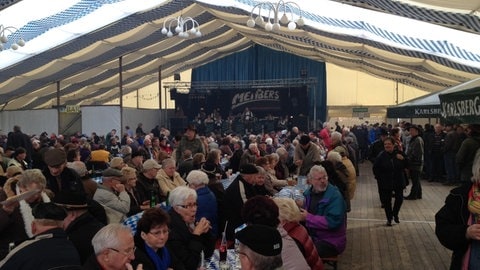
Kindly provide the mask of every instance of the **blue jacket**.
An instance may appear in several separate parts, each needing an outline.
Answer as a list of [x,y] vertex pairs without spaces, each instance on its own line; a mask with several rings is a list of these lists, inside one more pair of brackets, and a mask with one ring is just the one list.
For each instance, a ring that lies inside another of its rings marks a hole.
[[[345,250],[346,244],[346,206],[343,198],[337,187],[333,186],[332,184],[328,184],[327,188],[322,198],[318,203],[315,213],[308,213],[305,224],[314,242],[325,241],[335,246],[339,254]],[[305,200],[304,208],[308,210],[311,203],[311,195],[312,187],[304,192]]]
[[204,187],[197,190],[197,202],[198,206],[196,214],[196,219],[199,220],[203,217],[210,221],[212,227],[211,231],[213,235],[218,236],[218,230],[217,201],[215,196],[211,190],[207,187]]

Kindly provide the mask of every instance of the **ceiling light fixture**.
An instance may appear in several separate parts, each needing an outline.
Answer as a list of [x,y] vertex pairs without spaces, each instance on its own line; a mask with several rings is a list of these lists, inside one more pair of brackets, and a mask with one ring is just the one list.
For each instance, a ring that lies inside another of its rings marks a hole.
[[[179,37],[187,39],[191,35],[195,37],[199,37],[203,35],[200,31],[199,23],[194,19],[190,17],[185,17],[179,16],[176,18],[169,18],[163,23],[163,27],[160,32],[168,37],[172,37],[176,33]],[[168,29],[166,26],[168,23]]]
[[[266,31],[278,31],[281,29],[281,25],[287,25],[289,30],[295,30],[298,26],[300,27],[304,25],[304,21],[302,17],[302,12],[298,4],[291,2],[287,2],[280,0],[278,3],[264,2],[259,3],[254,6],[251,13],[250,17],[247,22],[248,27],[254,28],[256,24],[263,26]],[[264,20],[262,16],[262,7],[264,10],[264,16],[268,12],[268,16],[266,22]],[[294,21],[294,11],[298,11],[299,16],[298,20]],[[258,14],[255,19],[253,15],[256,8],[258,8]],[[291,15],[290,20],[287,15],[287,14]],[[280,12],[284,12],[282,16]]]
[[[18,31],[18,29],[12,26],[5,26],[1,24],[0,25],[0,51],[6,49],[5,44],[9,41],[8,36],[10,36],[16,32]],[[15,40],[14,40],[10,46],[11,49],[16,50],[20,47],[24,47],[25,43],[24,39],[21,37]]]

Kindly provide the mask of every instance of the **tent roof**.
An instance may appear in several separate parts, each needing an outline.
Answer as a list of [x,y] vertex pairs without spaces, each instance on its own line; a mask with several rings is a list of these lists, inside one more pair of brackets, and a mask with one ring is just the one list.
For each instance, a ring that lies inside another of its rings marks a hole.
[[[22,37],[28,42],[17,51],[8,49],[11,43],[5,44],[7,49],[0,52],[0,109],[20,109],[47,108],[56,103],[57,81],[61,90],[60,104],[92,105],[105,103],[119,96],[119,58],[122,57],[122,78],[124,95],[157,81],[160,65],[162,78],[196,67],[257,44],[278,50],[364,72],[433,92],[473,79],[480,73],[479,20],[476,10],[479,1],[454,1],[463,3],[452,4],[448,1],[433,0],[411,1],[371,1],[341,0],[348,5],[330,1],[298,1],[306,25],[293,31],[283,30],[273,33],[259,27],[249,28],[246,23],[256,2],[252,0],[170,0],[106,0],[102,1],[80,0],[51,0],[46,8],[44,2],[36,0],[0,0],[0,18],[9,20],[1,22],[6,25],[10,23],[18,29],[9,38]],[[199,22],[202,37],[183,39],[176,37],[168,38],[160,33],[164,23],[169,18],[181,15],[191,17]],[[37,12],[34,17],[17,16],[23,4]],[[33,3],[44,4],[36,8],[32,8]],[[294,9],[295,17],[301,13],[298,9]]]

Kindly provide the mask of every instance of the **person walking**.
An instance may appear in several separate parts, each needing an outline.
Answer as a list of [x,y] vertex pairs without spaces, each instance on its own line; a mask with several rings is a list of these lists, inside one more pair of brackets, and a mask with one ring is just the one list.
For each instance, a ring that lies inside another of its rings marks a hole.
[[[398,215],[403,201],[403,190],[405,187],[405,175],[404,171],[407,166],[407,160],[403,152],[394,149],[395,142],[391,137],[384,139],[384,151],[379,154],[374,163],[372,170],[379,186],[379,192],[381,203],[383,204],[387,220],[386,226],[392,226],[392,218],[396,223],[400,223]],[[395,195],[395,201],[392,209],[392,191]]]

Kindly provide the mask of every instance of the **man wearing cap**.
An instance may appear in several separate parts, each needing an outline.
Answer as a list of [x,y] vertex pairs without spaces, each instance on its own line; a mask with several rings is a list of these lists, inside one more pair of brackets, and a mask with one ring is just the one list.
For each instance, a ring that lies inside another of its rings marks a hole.
[[191,151],[193,157],[196,153],[201,153],[206,154],[203,144],[199,138],[197,137],[197,133],[196,129],[194,125],[188,125],[185,132],[180,141],[178,144],[175,155],[177,164],[181,163],[182,157],[182,153],[187,149]]
[[235,234],[235,237],[240,243],[238,252],[242,270],[270,270],[281,269],[283,264],[281,255],[282,247],[282,239],[280,234],[277,229],[263,225],[249,225]]
[[158,182],[156,178],[157,174],[161,167],[155,160],[150,159],[143,162],[143,168],[142,172],[138,174],[137,180],[137,184],[136,188],[139,196],[138,200],[141,202],[151,201],[152,197],[155,198],[155,204],[161,203],[166,200],[166,194],[161,190]]
[[72,192],[85,192],[80,176],[74,170],[67,167],[67,163],[66,154],[64,150],[55,148],[56,149],[51,149],[45,152],[44,156],[44,160],[48,168],[42,171],[47,181],[47,188],[56,194],[61,191],[64,190]]
[[80,266],[80,258],[73,244],[67,239],[67,235],[62,228],[63,221],[67,215],[63,208],[52,203],[40,203],[33,208],[32,213],[34,219],[31,224],[32,230],[34,237],[20,244],[11,251],[0,263],[0,269],[23,269],[27,270],[34,269],[59,269],[66,267]]
[[307,175],[311,167],[317,162],[322,162],[321,158],[320,151],[319,147],[314,143],[313,143],[308,135],[303,135],[300,137],[299,144],[295,147],[294,158],[294,163],[298,169],[298,175],[303,175],[303,176]]
[[93,199],[101,204],[104,208],[108,219],[108,223],[118,223],[122,221],[126,216],[130,209],[130,198],[128,194],[125,189],[125,186],[120,183],[122,175],[121,171],[112,168],[108,168],[102,172],[102,185],[99,185],[93,197]]
[[60,192],[53,199],[56,204],[66,209],[67,215],[63,222],[63,227],[69,239],[75,246],[80,256],[81,263],[83,264],[89,256],[94,253],[93,247],[91,244],[92,237],[105,225],[99,221],[92,215],[88,211],[87,199],[86,195],[82,193],[64,192]]
[[237,176],[226,190],[224,198],[224,206],[227,222],[228,220],[227,233],[227,239],[232,240],[234,237],[234,230],[244,222],[241,216],[241,211],[245,202],[250,198],[255,196],[257,193],[255,187],[257,179],[257,176],[259,172],[255,165],[248,163],[240,166],[240,175]]

